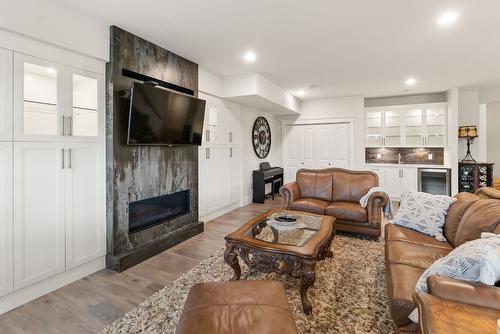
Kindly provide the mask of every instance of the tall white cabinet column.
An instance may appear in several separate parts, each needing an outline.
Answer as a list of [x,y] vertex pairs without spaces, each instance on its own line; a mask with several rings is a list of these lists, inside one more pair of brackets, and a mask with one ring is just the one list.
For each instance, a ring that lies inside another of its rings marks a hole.
[[27,39],[19,44],[23,49],[19,53],[14,43],[13,50],[4,49],[0,40],[0,314],[104,267],[105,253],[105,220],[104,71],[105,63],[47,45],[41,55],[37,55],[38,42],[31,45]]
[[13,233],[12,192],[12,143],[8,142],[0,142],[0,296],[7,294],[13,290],[13,243],[12,237]]

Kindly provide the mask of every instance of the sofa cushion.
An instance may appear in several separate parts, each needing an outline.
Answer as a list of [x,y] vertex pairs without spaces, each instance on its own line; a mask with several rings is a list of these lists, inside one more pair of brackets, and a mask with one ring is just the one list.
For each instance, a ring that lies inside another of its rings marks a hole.
[[454,246],[458,227],[465,213],[472,204],[481,199],[480,197],[471,193],[463,192],[453,196],[458,200],[450,206],[448,210],[444,226],[443,227],[443,233],[446,239]]
[[357,202],[367,193],[369,189],[378,185],[378,178],[376,174],[372,172],[357,172],[341,170],[334,170],[333,175],[333,182],[332,201],[337,202],[341,201],[348,202]]
[[298,185],[300,193],[300,197],[307,197],[320,199],[328,201],[331,201],[332,195],[332,170],[316,171],[310,171],[304,170],[297,173],[296,181]]
[[339,220],[359,222],[367,222],[367,212],[366,208],[362,208],[359,203],[351,202],[333,202],[326,207],[325,213],[334,217]]
[[324,215],[326,207],[330,204],[330,202],[314,198],[301,198],[301,199],[294,201],[290,203],[289,209],[293,210],[309,212]]
[[458,228],[455,240],[455,248],[466,242],[480,238],[482,232],[498,233],[500,229],[500,200],[492,199],[482,199],[476,202],[471,205],[464,215],[458,227]]
[[390,264],[388,267],[387,279],[390,308],[392,315],[392,317],[397,326],[400,327],[411,324],[412,322],[408,317],[415,308],[415,305],[412,298],[415,288],[416,283],[424,270],[416,267],[408,266],[401,264]]
[[386,258],[391,263],[403,264],[419,268],[424,270],[431,266],[435,261],[446,256],[452,249],[451,247],[448,249],[417,244],[400,241],[386,241]]
[[419,245],[433,247],[442,248],[451,251],[453,248],[451,244],[445,241],[439,241],[432,237],[408,228],[392,224],[386,224],[384,228],[385,228],[385,241],[399,241],[417,244]]

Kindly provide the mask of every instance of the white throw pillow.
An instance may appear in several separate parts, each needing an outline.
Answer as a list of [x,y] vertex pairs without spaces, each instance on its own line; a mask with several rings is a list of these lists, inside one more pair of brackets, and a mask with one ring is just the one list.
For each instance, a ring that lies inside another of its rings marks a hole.
[[[426,269],[417,282],[415,290],[416,293],[424,292],[428,292],[427,277],[435,275],[458,279],[471,282],[475,282],[489,285],[493,285],[500,280],[500,235],[489,233],[482,233],[481,238],[467,242],[456,248],[444,257],[435,261],[430,267]],[[418,310],[416,308],[408,317],[414,322],[418,322]]]
[[397,211],[396,217],[390,223],[406,227],[434,237],[440,241],[445,241],[443,234],[443,227],[448,209],[456,200],[456,198],[440,195],[436,195],[420,192],[409,191],[402,194],[400,205]]

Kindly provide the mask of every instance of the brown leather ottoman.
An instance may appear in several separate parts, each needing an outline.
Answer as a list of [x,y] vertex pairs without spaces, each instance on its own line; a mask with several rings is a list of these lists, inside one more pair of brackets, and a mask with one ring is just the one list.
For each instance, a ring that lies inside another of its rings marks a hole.
[[176,330],[176,334],[269,334],[282,333],[293,334],[298,332],[289,307],[288,301],[282,283],[275,281],[260,281],[244,280],[246,281],[214,282],[197,284],[191,288],[180,320]]

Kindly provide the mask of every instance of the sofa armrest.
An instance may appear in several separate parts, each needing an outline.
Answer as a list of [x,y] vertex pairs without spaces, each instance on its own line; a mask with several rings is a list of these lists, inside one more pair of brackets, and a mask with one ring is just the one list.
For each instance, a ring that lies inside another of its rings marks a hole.
[[434,275],[427,278],[428,288],[429,294],[452,301],[471,305],[493,309],[500,310],[500,288],[477,283],[473,283]]
[[382,208],[387,205],[390,199],[386,193],[382,192],[375,192],[368,198],[367,208],[367,212],[368,222],[372,225],[376,226],[381,224],[382,216]]
[[289,183],[282,186],[279,191],[282,196],[285,200],[284,205],[283,205],[285,209],[289,208],[291,202],[298,200],[300,195],[299,190],[298,184],[295,182],[291,182],[293,183]]
[[483,187],[476,190],[475,194],[480,197],[490,199],[500,199],[500,191],[490,187]]

